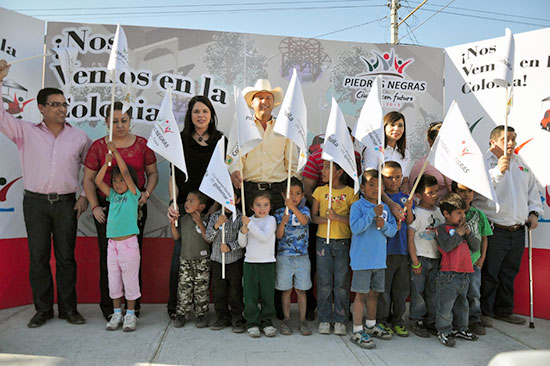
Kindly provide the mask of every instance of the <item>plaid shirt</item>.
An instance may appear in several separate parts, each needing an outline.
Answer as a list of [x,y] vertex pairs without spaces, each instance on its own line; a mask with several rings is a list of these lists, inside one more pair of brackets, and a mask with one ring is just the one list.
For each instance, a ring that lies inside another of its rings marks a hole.
[[[242,225],[241,212],[238,208],[235,221],[232,220],[231,212],[227,212],[228,220],[225,225],[225,238],[226,243],[230,248],[231,250],[225,254],[225,263],[228,264],[233,263],[244,257],[244,250],[238,243],[238,233]],[[221,214],[221,210],[218,210],[210,216],[206,231],[206,236],[207,242],[212,243],[211,260],[218,263],[222,262],[221,244],[222,234],[221,226],[217,231],[214,226]]]

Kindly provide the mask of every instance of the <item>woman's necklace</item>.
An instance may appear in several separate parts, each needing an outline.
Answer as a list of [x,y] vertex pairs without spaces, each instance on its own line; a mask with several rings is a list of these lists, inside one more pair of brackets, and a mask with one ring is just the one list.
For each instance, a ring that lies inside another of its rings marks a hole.
[[204,133],[200,134],[196,131],[195,132],[196,136],[197,134],[197,138],[198,142],[202,142],[203,140],[203,136],[207,134],[208,130],[207,129]]

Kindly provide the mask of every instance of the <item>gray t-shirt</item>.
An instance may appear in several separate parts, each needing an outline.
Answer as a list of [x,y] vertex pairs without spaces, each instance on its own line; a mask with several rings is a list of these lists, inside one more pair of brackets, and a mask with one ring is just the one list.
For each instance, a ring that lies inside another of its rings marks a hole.
[[[182,218],[179,219],[179,224],[181,239],[181,250],[180,259],[198,259],[210,256],[210,246],[203,238],[200,228],[193,220],[189,214],[185,214]],[[206,229],[206,217],[201,216],[202,221]]]

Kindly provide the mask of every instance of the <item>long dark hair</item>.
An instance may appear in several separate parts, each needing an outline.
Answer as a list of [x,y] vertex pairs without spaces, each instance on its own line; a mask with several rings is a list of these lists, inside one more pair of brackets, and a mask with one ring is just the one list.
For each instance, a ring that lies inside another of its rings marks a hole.
[[[397,150],[399,151],[403,158],[405,158],[406,146],[406,125],[405,116],[401,113],[397,111],[393,111],[388,113],[384,116],[384,132],[387,125],[391,124],[401,119],[403,120],[404,128],[403,133],[401,137],[396,143]],[[385,139],[385,148],[387,145],[387,139]]]
[[210,111],[211,115],[211,119],[208,126],[207,132],[209,137],[207,141],[208,145],[216,144],[221,136],[221,132],[217,128],[217,117],[213,105],[207,97],[200,95],[198,95],[191,98],[188,104],[187,110],[184,123],[184,127],[182,133],[182,137],[184,142],[189,142],[192,138],[193,132],[195,131],[195,127],[192,121],[192,111],[196,103],[200,102],[206,105]]

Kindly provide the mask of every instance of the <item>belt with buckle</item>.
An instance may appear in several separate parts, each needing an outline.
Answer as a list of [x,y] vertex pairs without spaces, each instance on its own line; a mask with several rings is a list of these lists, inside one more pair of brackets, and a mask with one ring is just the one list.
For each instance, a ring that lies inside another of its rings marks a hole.
[[286,181],[280,182],[271,183],[261,182],[253,182],[245,181],[245,185],[251,186],[261,191],[266,190],[271,190],[278,187],[284,187]]
[[75,193],[60,194],[56,193],[51,193],[45,194],[33,192],[26,190],[24,192],[24,196],[25,196],[38,199],[46,200],[50,202],[51,203],[59,201],[65,201],[74,200],[75,198]]
[[526,226],[522,224],[518,224],[509,226],[500,225],[495,223],[492,223],[495,229],[496,228],[504,230],[511,232],[515,232],[520,230],[524,228]]

